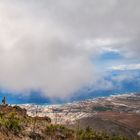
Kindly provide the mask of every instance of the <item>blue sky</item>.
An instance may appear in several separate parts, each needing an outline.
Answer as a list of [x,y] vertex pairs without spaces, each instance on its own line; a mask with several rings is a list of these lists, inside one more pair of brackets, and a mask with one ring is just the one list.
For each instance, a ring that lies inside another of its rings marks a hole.
[[[63,103],[67,102],[83,100],[93,98],[101,97],[105,97],[111,95],[121,94],[128,93],[139,93],[140,91],[140,71],[139,69],[131,70],[123,70],[119,69],[119,70],[108,69],[107,70],[108,66],[112,66],[112,63],[115,62],[120,62],[121,59],[123,62],[123,57],[119,54],[115,52],[104,52],[106,53],[102,54],[93,61],[91,60],[93,63],[94,64],[98,65],[98,68],[104,68],[104,73],[105,73],[101,80],[100,78],[99,81],[95,84],[86,86],[74,92],[69,98],[63,99],[57,97],[52,99],[51,98],[46,96],[42,96],[42,91],[36,90],[32,90],[28,91],[29,93],[25,97],[25,93],[21,91],[22,92],[16,93],[16,94],[9,90],[9,91],[5,89],[1,89],[0,94],[0,101],[5,95],[7,98],[7,102],[11,104],[33,103],[38,104],[44,104],[44,103],[48,104],[59,103]],[[97,87],[97,84],[101,84],[102,82],[103,86],[101,87]],[[105,67],[105,66],[107,66],[106,70]]]
[[[95,87],[86,87],[82,88],[76,92],[75,93],[75,94],[68,99],[64,99],[58,98],[50,99],[49,97],[39,96],[41,95],[41,91],[30,91],[30,93],[28,96],[24,96],[25,93],[19,93],[15,95],[15,94],[9,91],[3,90],[0,91],[0,99],[1,101],[3,97],[6,96],[8,104],[16,104],[29,103],[42,104],[46,103],[47,104],[59,103],[63,103],[67,102],[76,101],[94,98],[101,97],[105,97],[111,95],[121,94],[128,93],[139,93],[140,91],[140,72],[139,70],[137,71],[116,71],[108,72],[108,73],[107,77],[104,77],[107,81],[112,83],[114,87],[105,89],[107,88],[101,89],[99,88],[95,89]],[[129,78],[126,76],[124,75],[129,74]],[[121,78],[122,77],[124,78]]]
[[16,0],[12,1],[8,0],[6,1],[0,1],[0,90],[0,97],[8,96],[8,102],[12,103],[33,102],[55,102],[76,100],[119,93],[130,92],[139,92],[139,87],[140,83],[139,79],[140,63],[140,31],[139,27],[140,23],[140,0],[126,0],[122,1],[118,0],[88,0],[58,0],[60,1],[44,0],[40,1],[36,0],[26,1],[28,0]]

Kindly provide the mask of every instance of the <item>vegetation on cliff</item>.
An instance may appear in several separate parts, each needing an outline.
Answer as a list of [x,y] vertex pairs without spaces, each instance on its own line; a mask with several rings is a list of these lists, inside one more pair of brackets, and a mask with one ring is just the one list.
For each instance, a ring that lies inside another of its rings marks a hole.
[[81,128],[76,129],[72,129],[67,126],[60,125],[56,124],[55,125],[51,123],[51,119],[48,117],[32,117],[28,116],[25,109],[21,109],[20,107],[16,106],[12,107],[7,105],[1,105],[0,108],[0,139],[9,140],[9,139],[12,140],[32,140],[30,139],[37,140],[127,140],[126,138],[118,136],[111,136],[102,132],[97,132],[90,128],[89,127],[84,130],[80,129]]

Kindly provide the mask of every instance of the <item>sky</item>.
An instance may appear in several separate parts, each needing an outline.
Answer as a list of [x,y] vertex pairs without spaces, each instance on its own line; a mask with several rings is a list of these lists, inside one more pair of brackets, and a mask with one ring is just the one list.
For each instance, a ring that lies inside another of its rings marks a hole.
[[0,89],[1,97],[8,94],[13,101],[13,97],[18,97],[20,101],[24,98],[36,97],[35,101],[47,99],[54,100],[66,100],[78,98],[94,97],[94,95],[100,95],[101,92],[104,93],[111,91],[110,93],[131,92],[140,92],[140,78],[140,27],[140,0],[84,0],[15,0],[1,0],[0,3]]

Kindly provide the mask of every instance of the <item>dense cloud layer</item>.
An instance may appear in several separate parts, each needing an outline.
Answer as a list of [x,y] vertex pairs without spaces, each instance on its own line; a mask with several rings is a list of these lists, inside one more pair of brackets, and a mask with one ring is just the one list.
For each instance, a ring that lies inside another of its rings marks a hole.
[[[0,86],[3,88],[10,89],[16,91],[21,91],[33,89],[41,89],[45,95],[52,97],[67,97],[79,89],[90,84],[96,85],[96,82],[101,79],[103,74],[101,70],[99,71],[96,66],[92,64],[91,58],[93,59],[107,51],[116,51],[124,57],[126,63],[138,63],[140,59],[139,53],[140,51],[140,27],[139,29],[140,21],[140,0],[89,0],[54,0],[29,0],[31,1],[23,0],[4,0],[0,2]],[[105,80],[101,80],[100,89],[103,85],[111,87],[110,82],[108,85]]]

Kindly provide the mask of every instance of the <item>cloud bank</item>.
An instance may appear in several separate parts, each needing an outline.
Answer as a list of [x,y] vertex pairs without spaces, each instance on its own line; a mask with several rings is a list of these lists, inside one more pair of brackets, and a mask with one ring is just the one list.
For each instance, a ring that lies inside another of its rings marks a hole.
[[[140,49],[139,44],[140,46],[140,31],[139,27],[140,23],[140,1],[138,0],[131,1],[131,0],[124,1],[118,0],[88,0],[90,1],[82,0],[40,0],[29,0],[31,1],[23,0],[4,0],[0,2],[0,87],[16,91],[26,91],[32,89],[37,89],[42,90],[44,95],[52,98],[55,97],[65,97],[69,96],[79,89],[90,84],[95,84],[102,79],[103,71],[98,69],[96,65],[92,63],[91,57],[93,59],[107,51],[116,51],[124,56],[124,62],[127,63],[139,62],[140,58],[139,53]],[[107,85],[104,80],[104,85]]]

